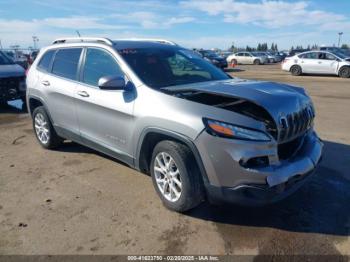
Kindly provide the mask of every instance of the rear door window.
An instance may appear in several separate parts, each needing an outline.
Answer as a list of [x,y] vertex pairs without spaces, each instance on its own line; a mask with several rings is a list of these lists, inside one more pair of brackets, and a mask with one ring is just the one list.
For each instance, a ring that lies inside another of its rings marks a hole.
[[56,51],[57,50],[50,50],[46,52],[42,57],[39,63],[38,64],[38,68],[39,68],[45,71],[50,71],[49,69],[52,59],[53,56]]
[[79,62],[82,50],[82,48],[69,48],[65,49],[62,49],[57,52],[55,56],[52,68],[52,73],[62,77],[70,79],[75,80],[77,79],[77,75]]
[[300,58],[305,59],[318,59],[317,53],[313,52],[312,53],[308,53],[300,55],[299,56]]

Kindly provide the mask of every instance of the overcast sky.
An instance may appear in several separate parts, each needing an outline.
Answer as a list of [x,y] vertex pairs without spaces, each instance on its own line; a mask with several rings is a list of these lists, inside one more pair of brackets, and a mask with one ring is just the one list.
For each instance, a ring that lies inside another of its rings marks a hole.
[[217,48],[227,48],[234,42],[236,46],[256,46],[258,42],[277,43],[280,49],[287,48],[291,46],[312,44],[327,45],[337,44],[338,32],[344,32],[342,43],[350,44],[350,0],[321,0],[299,1],[283,0],[279,1],[267,0],[193,0],[186,1],[156,0],[145,1],[125,0],[114,1],[110,0],[83,0],[24,0],[20,1],[0,0],[0,39],[4,48],[17,43],[22,47],[33,46],[32,38],[33,34],[39,38],[39,46],[46,46],[56,38],[64,36],[76,36],[75,30],[79,30],[82,36],[105,36],[113,39],[133,37],[152,37],[169,39],[187,47]]

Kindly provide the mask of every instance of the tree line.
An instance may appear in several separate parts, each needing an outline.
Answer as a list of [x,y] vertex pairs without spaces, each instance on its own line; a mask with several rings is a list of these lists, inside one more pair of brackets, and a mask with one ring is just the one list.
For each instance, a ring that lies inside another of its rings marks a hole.
[[[229,49],[227,50],[232,52],[247,51],[275,51],[275,52],[279,51],[277,44],[273,43],[271,44],[270,48],[269,48],[267,43],[257,43],[259,44],[255,47],[252,47],[248,45],[244,48],[245,47],[238,47],[234,45],[234,42]],[[301,45],[293,46],[290,49],[290,51],[297,50],[312,50],[319,49],[319,45],[315,44],[310,45],[310,44],[306,46],[305,47]],[[350,49],[350,46],[346,44],[342,44],[341,48],[344,49]]]
[[252,47],[247,45],[245,48],[236,47],[233,43],[232,45],[229,49],[229,51],[234,52],[246,50],[244,51],[278,51],[278,47],[277,44],[273,43],[271,44],[270,48],[269,48],[267,43],[260,43],[256,46],[258,47]]

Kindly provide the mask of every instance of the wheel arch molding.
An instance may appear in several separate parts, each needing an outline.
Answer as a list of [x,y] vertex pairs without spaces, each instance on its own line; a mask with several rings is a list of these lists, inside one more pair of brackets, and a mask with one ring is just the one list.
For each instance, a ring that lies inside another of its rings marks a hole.
[[209,183],[208,177],[205,170],[203,163],[197,148],[193,142],[189,137],[173,131],[160,128],[153,127],[149,127],[144,129],[141,134],[138,141],[136,148],[135,161],[134,165],[136,169],[142,172],[149,173],[149,165],[152,154],[153,149],[156,144],[161,141],[166,140],[170,140],[181,143],[185,145],[190,149],[194,156],[202,177],[205,185]]

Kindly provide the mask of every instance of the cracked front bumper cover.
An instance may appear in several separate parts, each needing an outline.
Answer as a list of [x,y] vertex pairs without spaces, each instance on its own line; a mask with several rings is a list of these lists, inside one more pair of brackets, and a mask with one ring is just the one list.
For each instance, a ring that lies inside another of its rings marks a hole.
[[303,143],[294,156],[277,164],[262,168],[250,169],[246,169],[239,165],[239,159],[242,157],[249,157],[263,155],[272,155],[277,154],[275,147],[268,143],[255,144],[241,142],[232,140],[222,144],[217,147],[212,144],[212,140],[204,134],[204,140],[209,141],[210,149],[208,156],[201,151],[203,158],[211,162],[205,162],[207,172],[211,170],[215,172],[208,174],[209,182],[206,186],[209,199],[217,201],[232,202],[244,205],[261,205],[276,202],[286,197],[294,192],[304,184],[312,175],[321,159],[323,144],[314,131],[310,130],[305,136]]

